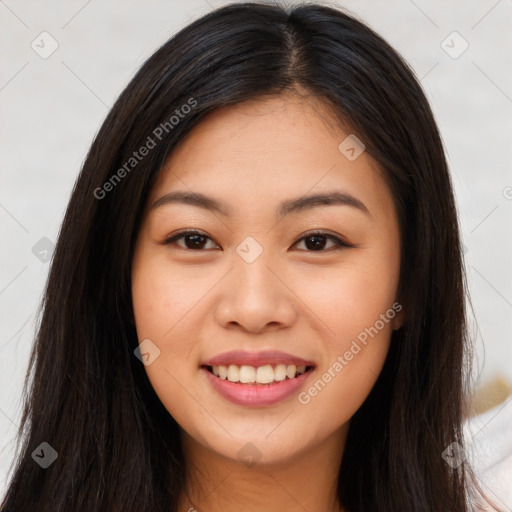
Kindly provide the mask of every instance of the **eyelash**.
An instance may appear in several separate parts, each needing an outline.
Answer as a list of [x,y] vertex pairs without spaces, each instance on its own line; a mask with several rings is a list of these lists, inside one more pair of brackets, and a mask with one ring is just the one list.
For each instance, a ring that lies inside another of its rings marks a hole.
[[[308,238],[316,236],[322,236],[334,242],[335,246],[328,249],[322,249],[317,251],[311,250],[305,250],[305,252],[312,252],[316,253],[323,252],[327,252],[334,249],[338,250],[344,248],[354,247],[354,246],[336,236],[320,231],[316,231],[307,234],[296,241],[294,245]],[[169,245],[176,242],[178,240],[191,235],[198,235],[213,241],[213,240],[204,233],[196,230],[186,230],[177,233],[161,242],[162,245]],[[180,246],[182,249],[195,252],[203,251],[212,249],[192,249]]]

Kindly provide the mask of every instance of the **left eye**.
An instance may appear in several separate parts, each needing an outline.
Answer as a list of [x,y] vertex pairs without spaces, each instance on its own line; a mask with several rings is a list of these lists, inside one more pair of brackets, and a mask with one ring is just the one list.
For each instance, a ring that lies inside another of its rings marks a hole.
[[298,244],[304,242],[305,246],[312,250],[314,252],[322,252],[326,247],[327,241],[329,241],[333,244],[330,249],[334,248],[349,247],[349,244],[348,244],[339,238],[333,235],[317,232],[319,233],[313,233],[301,238],[295,243]]
[[[218,246],[209,236],[197,231],[188,231],[176,234],[163,242],[166,245],[174,243],[185,249],[198,250],[216,249]],[[350,247],[350,245],[334,235],[320,232],[315,232],[307,235],[299,239],[294,245],[298,245],[303,242],[308,252],[325,252],[327,243],[330,241],[332,245],[326,249],[346,247]],[[216,247],[205,247],[209,240]],[[183,245],[177,242],[183,240]]]

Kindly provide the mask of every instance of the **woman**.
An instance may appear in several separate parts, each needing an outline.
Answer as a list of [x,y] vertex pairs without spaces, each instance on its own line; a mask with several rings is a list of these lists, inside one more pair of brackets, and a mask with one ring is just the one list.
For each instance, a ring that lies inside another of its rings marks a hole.
[[343,12],[318,5],[284,7],[255,4],[235,4],[216,10],[189,25],[163,45],[142,67],[115,104],[94,141],[70,199],[51,268],[40,326],[28,375],[32,377],[22,423],[21,450],[2,510],[77,511],[261,510],[358,511],[468,511],[478,507],[479,492],[465,457],[461,428],[467,385],[464,275],[454,198],[442,145],[428,102],[412,73],[395,51],[368,27]]

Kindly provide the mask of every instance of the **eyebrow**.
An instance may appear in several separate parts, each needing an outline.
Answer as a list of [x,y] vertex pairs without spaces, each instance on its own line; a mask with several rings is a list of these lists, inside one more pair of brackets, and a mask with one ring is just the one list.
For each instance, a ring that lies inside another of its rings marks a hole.
[[[363,202],[346,192],[336,191],[327,193],[320,193],[307,196],[303,196],[282,202],[276,209],[276,217],[282,218],[288,215],[310,209],[321,205],[330,206],[336,205],[349,206],[357,209],[370,216],[370,212]],[[210,211],[216,212],[228,217],[232,214],[232,209],[222,202],[216,199],[197,192],[181,191],[175,191],[164,195],[154,202],[150,209],[153,210],[164,205],[173,204],[185,204],[195,206]]]

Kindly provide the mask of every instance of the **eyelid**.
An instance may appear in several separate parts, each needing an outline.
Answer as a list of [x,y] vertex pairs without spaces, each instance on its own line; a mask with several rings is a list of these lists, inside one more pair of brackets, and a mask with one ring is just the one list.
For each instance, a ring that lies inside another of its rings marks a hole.
[[[168,245],[172,243],[178,239],[183,237],[187,235],[198,235],[203,236],[214,242],[218,246],[220,245],[210,236],[206,233],[200,230],[193,228],[185,228],[178,231],[169,236],[166,237],[163,241],[159,242],[162,245]],[[195,250],[194,252],[198,252],[205,249]],[[184,249],[186,250],[193,251],[192,249]]]
[[[294,245],[298,242],[306,238],[317,235],[321,236],[325,236],[327,238],[332,240],[339,245],[346,247],[355,247],[355,245],[350,243],[343,235],[330,233],[331,232],[324,230],[320,229],[312,230],[308,231],[300,236],[294,244]],[[313,250],[308,252],[314,252]],[[321,250],[317,252],[322,252]]]

